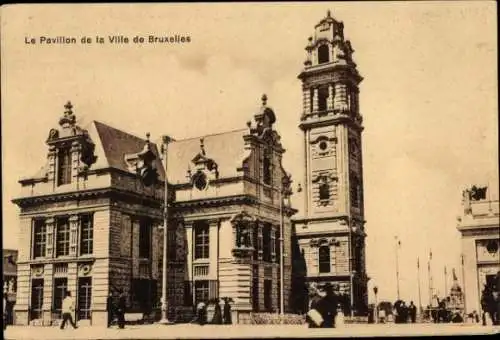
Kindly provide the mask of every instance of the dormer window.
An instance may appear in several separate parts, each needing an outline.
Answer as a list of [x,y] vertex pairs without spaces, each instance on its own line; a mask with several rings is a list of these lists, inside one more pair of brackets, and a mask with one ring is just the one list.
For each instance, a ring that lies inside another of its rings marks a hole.
[[268,185],[272,184],[271,183],[271,164],[270,157],[267,155],[264,156],[263,165],[263,182]]
[[206,175],[203,172],[199,171],[194,178],[193,183],[194,181],[194,185],[199,191],[203,190],[207,188],[208,183]]
[[57,184],[59,185],[63,185],[71,183],[71,155],[69,147],[59,148],[57,159],[58,164],[57,171],[58,172],[57,179],[58,179]]
[[318,51],[318,62],[319,64],[328,63],[329,61],[329,50],[328,45],[324,44],[324,45],[319,46]]

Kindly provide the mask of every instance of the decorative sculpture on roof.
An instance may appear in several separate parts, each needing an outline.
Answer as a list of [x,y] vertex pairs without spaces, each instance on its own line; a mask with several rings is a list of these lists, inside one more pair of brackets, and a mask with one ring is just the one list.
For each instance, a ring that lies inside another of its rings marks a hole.
[[215,160],[207,156],[207,153],[205,147],[205,142],[204,138],[200,138],[200,150],[194,157],[191,161],[194,165],[195,169],[194,173],[193,173],[189,164],[188,165],[187,175],[193,185],[199,190],[203,190],[207,188],[210,180],[216,179],[220,178],[219,177],[218,165]]
[[156,182],[158,178],[158,174],[157,170],[154,166],[154,160],[156,159],[156,155],[152,150],[151,144],[149,139],[151,134],[147,133],[146,135],[147,139],[145,144],[143,150],[137,154],[137,162],[136,166],[137,172],[140,176],[145,186],[150,186]]
[[261,98],[262,102],[262,106],[258,113],[254,117],[255,122],[256,126],[252,126],[252,122],[248,122],[247,125],[251,134],[261,139],[265,139],[272,143],[279,143],[279,135],[273,129],[273,125],[276,121],[276,117],[274,111],[267,104],[268,97],[264,93]]

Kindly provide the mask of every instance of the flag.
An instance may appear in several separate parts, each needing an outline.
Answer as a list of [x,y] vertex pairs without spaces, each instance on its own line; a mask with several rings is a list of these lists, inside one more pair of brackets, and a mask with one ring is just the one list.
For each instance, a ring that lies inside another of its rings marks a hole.
[[461,258],[462,267],[464,264],[464,257],[462,253]]
[[429,257],[430,260],[432,260],[432,250],[430,250]]
[[419,268],[419,259],[417,256],[417,268]]

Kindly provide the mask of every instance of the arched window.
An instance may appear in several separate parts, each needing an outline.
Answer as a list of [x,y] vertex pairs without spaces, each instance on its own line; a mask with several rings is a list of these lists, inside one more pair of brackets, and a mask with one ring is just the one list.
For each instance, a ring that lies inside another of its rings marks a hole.
[[318,111],[326,111],[327,109],[327,103],[329,95],[327,87],[320,87],[318,90]]
[[321,45],[318,49],[318,63],[320,64],[329,62],[329,50],[328,45]]
[[69,147],[59,148],[57,159],[57,184],[62,185],[71,183],[71,155]]
[[331,197],[330,196],[329,184],[328,184],[326,179],[324,178],[320,184],[319,187],[319,199],[322,200],[327,200]]
[[319,272],[322,273],[326,273],[330,272],[330,247],[326,245],[319,247]]

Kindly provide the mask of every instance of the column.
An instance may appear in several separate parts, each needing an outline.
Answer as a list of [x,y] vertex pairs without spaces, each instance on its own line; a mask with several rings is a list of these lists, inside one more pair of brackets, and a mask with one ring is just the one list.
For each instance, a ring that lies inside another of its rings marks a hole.
[[187,253],[187,257],[186,262],[187,262],[187,266],[185,274],[185,280],[189,282],[191,289],[191,298],[194,302],[194,295],[193,272],[193,222],[191,221],[185,223],[184,227],[186,231],[187,249],[186,248]]
[[209,294],[210,298],[219,298],[219,288],[220,284],[219,275],[219,249],[220,245],[219,234],[219,229],[220,221],[217,219],[209,221],[209,226],[210,224],[209,231],[210,247],[209,251],[210,255],[210,264],[209,273],[210,277],[209,288]]
[[79,185],[78,180],[78,175],[80,163],[81,147],[80,143],[76,141],[75,140],[72,144],[71,149],[71,166],[72,164],[71,171],[71,178],[72,176],[71,182],[74,188],[78,190]]
[[53,290],[53,264],[46,264],[44,267],[44,273],[43,277],[44,281],[43,294],[43,325],[46,326],[51,325],[52,317],[51,312],[52,308]]
[[48,159],[48,169],[47,174],[48,172],[48,181],[52,183],[54,188],[56,184],[56,150],[55,146],[51,145],[49,148]]
[[318,109],[318,88],[314,88],[313,91],[313,99],[312,104],[313,112],[316,112]]
[[45,221],[46,225],[46,238],[47,236],[46,243],[46,257],[51,259],[54,255],[54,235],[56,231],[55,230],[55,219],[51,217]]
[[334,106],[334,86],[333,84],[329,84],[328,87],[328,95],[327,108],[328,110],[332,110]]
[[69,255],[72,256],[77,256],[78,254],[78,235],[79,223],[79,219],[78,215],[71,215],[69,219],[70,229],[70,244]]
[[279,259],[277,259],[276,254],[276,244],[279,243],[279,239],[278,241],[275,236],[276,231],[277,227],[279,230],[279,225],[277,226],[273,224],[272,226],[271,224],[271,232],[270,230],[271,236],[271,261],[274,263],[278,262],[279,264]]
[[[78,264],[75,262],[71,262],[73,263],[68,263],[67,282],[68,286],[67,289],[71,292],[71,296],[75,303],[75,306],[78,307],[77,301],[78,291]],[[76,317],[76,311],[74,315],[75,320],[77,320]]]
[[263,258],[263,228],[262,222],[259,222],[256,224],[258,236],[258,260],[262,260]]

